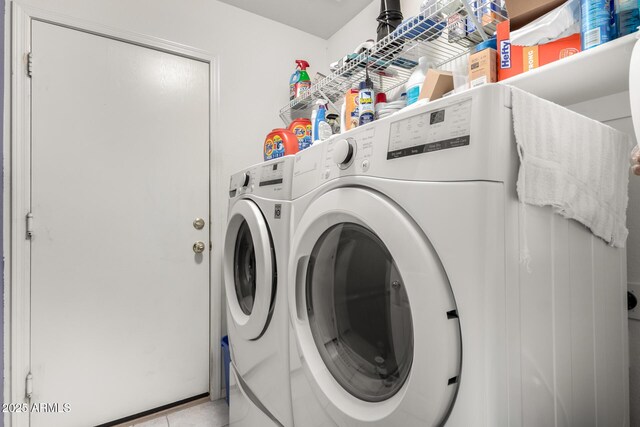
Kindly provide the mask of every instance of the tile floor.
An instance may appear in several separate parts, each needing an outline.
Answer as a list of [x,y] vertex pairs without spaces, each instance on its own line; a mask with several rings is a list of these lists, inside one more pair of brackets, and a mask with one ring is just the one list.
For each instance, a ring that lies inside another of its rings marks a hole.
[[224,399],[221,400],[204,402],[190,407],[161,415],[155,418],[138,423],[127,425],[133,427],[224,427],[228,426],[228,407]]

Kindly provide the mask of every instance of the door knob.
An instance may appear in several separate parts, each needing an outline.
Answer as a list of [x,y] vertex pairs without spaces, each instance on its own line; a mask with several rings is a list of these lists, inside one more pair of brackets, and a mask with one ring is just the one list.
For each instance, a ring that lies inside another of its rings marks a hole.
[[200,218],[196,218],[193,222],[193,225],[195,229],[200,230],[204,228],[205,224],[205,223],[204,219]]
[[193,251],[198,254],[204,252],[205,248],[205,243],[201,241],[196,241],[193,245]]

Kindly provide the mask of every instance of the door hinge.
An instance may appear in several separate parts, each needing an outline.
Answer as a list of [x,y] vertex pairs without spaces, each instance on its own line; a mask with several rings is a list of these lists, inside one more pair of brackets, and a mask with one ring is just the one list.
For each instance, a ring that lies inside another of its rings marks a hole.
[[26,377],[26,384],[25,382],[26,388],[25,396],[27,399],[31,399],[33,391],[33,377],[31,372],[30,371]]
[[30,240],[33,236],[33,215],[30,211],[26,216],[26,239]]
[[32,77],[33,61],[32,53],[30,51],[27,55],[27,67],[26,65],[27,76],[31,78]]

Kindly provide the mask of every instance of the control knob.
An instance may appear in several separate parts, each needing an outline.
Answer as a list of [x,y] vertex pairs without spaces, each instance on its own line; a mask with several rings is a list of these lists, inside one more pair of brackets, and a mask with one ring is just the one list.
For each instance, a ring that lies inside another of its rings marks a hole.
[[248,172],[244,172],[241,181],[241,186],[242,188],[247,187],[250,181],[250,175]]
[[344,168],[348,167],[350,163],[351,163],[355,156],[356,145],[354,140],[351,138],[346,139],[342,139],[336,142],[333,148],[333,154],[332,159],[339,167]]

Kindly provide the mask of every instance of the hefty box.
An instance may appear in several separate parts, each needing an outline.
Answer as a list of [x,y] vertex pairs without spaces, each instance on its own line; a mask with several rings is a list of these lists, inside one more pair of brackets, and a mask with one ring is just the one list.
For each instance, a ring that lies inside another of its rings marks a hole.
[[498,24],[497,29],[498,71],[498,80],[501,81],[508,78],[572,55],[581,51],[581,43],[580,34],[575,34],[555,41],[540,45],[534,46],[526,46],[512,45],[510,38],[510,21],[507,20]]

